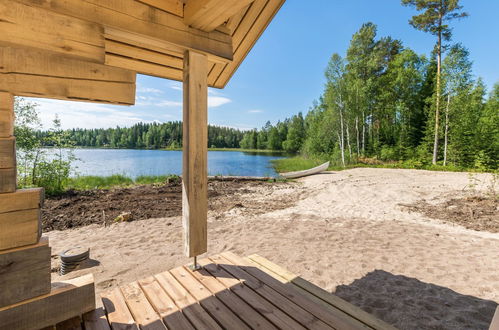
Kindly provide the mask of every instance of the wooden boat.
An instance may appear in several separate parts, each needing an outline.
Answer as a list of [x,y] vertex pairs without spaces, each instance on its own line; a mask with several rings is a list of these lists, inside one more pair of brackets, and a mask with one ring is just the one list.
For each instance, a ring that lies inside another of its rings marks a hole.
[[299,171],[289,172],[283,173],[279,173],[280,176],[286,178],[290,179],[293,178],[297,178],[311,175],[319,173],[324,171],[328,169],[330,162],[326,162],[326,163],[310,169]]

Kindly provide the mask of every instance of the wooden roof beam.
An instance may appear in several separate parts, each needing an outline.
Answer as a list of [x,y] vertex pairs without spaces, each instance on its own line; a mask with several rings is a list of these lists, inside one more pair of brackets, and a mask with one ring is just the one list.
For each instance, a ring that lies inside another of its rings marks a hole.
[[[144,38],[144,40],[151,39],[182,51],[191,50],[207,55],[211,61],[228,63],[233,60],[232,37],[228,34],[218,31],[207,32],[190,26],[184,22],[183,18],[168,12],[134,0],[53,0],[49,1],[31,0],[2,0],[11,3],[19,2],[32,7],[41,7],[62,14],[101,24],[106,28],[116,29]],[[249,0],[237,0],[246,3]]]
[[255,0],[188,0],[184,8],[184,20],[186,24],[194,28],[209,32],[213,31],[225,22],[231,17],[235,15],[240,11],[252,3]]
[[78,101],[84,101],[128,105],[135,104],[135,87],[136,76],[135,72],[105,65],[62,56],[57,53],[29,48],[0,47],[0,92],[4,91],[18,96],[39,97]]
[[177,0],[137,0],[139,1],[149,5],[176,15],[180,17],[183,17],[183,8],[184,4],[183,1]]

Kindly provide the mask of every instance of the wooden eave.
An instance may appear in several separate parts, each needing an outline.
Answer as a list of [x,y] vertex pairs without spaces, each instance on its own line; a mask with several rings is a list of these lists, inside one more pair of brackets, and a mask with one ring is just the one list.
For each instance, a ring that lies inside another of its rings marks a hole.
[[[52,0],[3,0],[0,4],[0,46],[27,49],[47,52],[47,57],[53,54],[81,61],[119,68],[147,75],[182,81],[183,57],[186,50],[197,51],[208,56],[208,85],[212,87],[223,88],[227,83],[282,5],[285,0]],[[104,101],[99,99],[90,99],[90,101]],[[45,97],[37,92],[32,94]],[[79,99],[77,94],[73,99]]]

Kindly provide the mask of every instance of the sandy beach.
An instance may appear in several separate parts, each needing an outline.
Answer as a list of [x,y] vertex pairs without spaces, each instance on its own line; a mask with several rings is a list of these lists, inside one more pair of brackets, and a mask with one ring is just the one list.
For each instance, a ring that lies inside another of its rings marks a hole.
[[[423,202],[429,205],[437,205],[453,198],[465,197],[474,191],[484,193],[491,188],[492,176],[487,174],[475,174],[471,188],[468,173],[434,172],[429,171],[362,168],[316,175],[292,182],[269,185],[254,185],[231,192],[231,196],[215,200],[209,211],[209,254],[231,251],[242,256],[257,253],[356,305],[401,329],[487,329],[499,300],[499,233],[473,230],[416,212],[410,205]],[[189,262],[182,254],[182,228],[180,215],[110,225],[94,224],[74,229],[47,232],[54,257],[52,279],[70,278],[89,273],[94,273],[97,292],[170,269]],[[56,272],[59,262],[56,254],[74,245],[90,246],[92,259],[85,268],[61,277]],[[499,223],[499,210],[493,215]]]

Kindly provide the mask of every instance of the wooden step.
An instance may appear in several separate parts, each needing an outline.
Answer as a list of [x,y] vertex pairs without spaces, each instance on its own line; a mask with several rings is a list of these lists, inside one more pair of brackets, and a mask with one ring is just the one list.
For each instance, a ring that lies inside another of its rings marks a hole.
[[73,279],[52,283],[52,285],[50,293],[12,305],[0,308],[0,324],[2,329],[13,329],[34,330],[44,328],[81,315],[91,311],[95,309],[95,292],[93,275],[90,274]]
[[0,307],[14,304],[21,301],[49,293],[51,288],[51,249],[49,245],[48,237],[44,237],[36,244],[18,248],[0,251],[0,281],[2,288],[0,296]]

